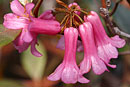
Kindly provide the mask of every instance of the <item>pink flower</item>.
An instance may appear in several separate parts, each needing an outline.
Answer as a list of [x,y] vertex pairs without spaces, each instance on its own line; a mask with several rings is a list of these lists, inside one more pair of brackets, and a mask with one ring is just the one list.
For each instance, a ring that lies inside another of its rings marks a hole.
[[60,26],[59,22],[52,20],[45,20],[36,18],[32,18],[32,21],[29,25],[29,30],[32,32],[39,33],[37,34],[42,34],[55,35],[60,32]]
[[[57,48],[62,49],[60,50],[65,50],[65,45],[64,36],[60,36],[62,37],[60,38],[56,47]],[[79,40],[77,40],[77,47],[76,51],[79,52],[83,51],[83,46],[81,41]]]
[[77,29],[76,29],[72,27],[68,28],[66,28],[64,32],[65,46],[65,53],[63,62],[59,65],[57,69],[48,77],[48,79],[53,81],[60,80],[61,77],[61,80],[65,83],[76,83],[78,81],[82,83],[87,83],[90,81],[88,80],[82,76],[79,72],[79,69],[76,63],[76,47],[77,43],[78,33]]
[[106,63],[109,63],[110,59],[113,58],[117,58],[118,56],[118,52],[116,48],[116,47],[119,48],[123,47],[125,44],[125,40],[122,39],[117,35],[111,38],[108,37],[103,26],[97,13],[93,11],[91,11],[90,14],[90,16],[89,14],[86,18],[85,16],[85,21],[89,21],[92,25],[92,26],[94,29],[94,35],[96,46],[98,50],[98,54],[101,59]]
[[92,65],[93,72],[94,71],[97,75],[98,73],[98,75],[102,73],[106,70],[107,70],[107,68],[103,61],[102,61],[98,55],[97,50],[94,39],[93,29],[90,23],[89,22],[85,22],[85,23],[79,26],[79,30],[80,36],[81,37],[84,49],[84,56],[83,60],[80,65],[80,71],[82,74],[86,73],[90,71]]
[[[69,4],[69,6],[67,7],[77,9],[81,9],[79,5],[78,4],[74,2],[74,3]],[[80,15],[80,12],[79,11],[75,11],[76,14]]]
[[[31,28],[30,30],[29,25],[33,20],[33,24],[35,20],[42,22],[41,21],[41,20],[46,23],[51,24],[57,24],[50,27],[46,27],[46,25],[42,23],[39,24],[39,22],[38,22],[39,26],[43,26],[42,30],[41,31],[43,35],[43,33],[45,34],[49,34],[49,31],[51,35],[54,30],[55,34],[57,30],[57,34],[60,30],[60,24],[56,21],[54,21],[54,17],[52,15],[51,11],[48,11],[43,14],[38,18],[40,19],[33,18],[32,13],[31,15],[31,11],[34,6],[34,4],[33,3],[29,3],[24,6],[26,7],[24,7],[20,4],[18,0],[14,0],[11,2],[11,6],[10,6],[12,11],[14,12],[12,13],[6,14],[4,17],[4,21],[3,25],[7,28],[12,29],[20,29],[22,30],[20,35],[15,39],[14,44],[15,48],[18,50],[19,50],[20,53],[26,50],[29,46],[30,44],[31,46],[31,51],[33,55],[38,56],[36,57],[43,56],[36,50],[35,46],[37,43],[37,37],[38,33],[40,33],[40,32],[37,28],[37,30],[38,32],[31,32]],[[44,31],[44,27],[49,28],[51,29],[45,30]],[[33,29],[33,31],[36,30],[36,29]],[[32,26],[36,26],[34,25],[32,24]],[[56,26],[58,27],[53,27]]]

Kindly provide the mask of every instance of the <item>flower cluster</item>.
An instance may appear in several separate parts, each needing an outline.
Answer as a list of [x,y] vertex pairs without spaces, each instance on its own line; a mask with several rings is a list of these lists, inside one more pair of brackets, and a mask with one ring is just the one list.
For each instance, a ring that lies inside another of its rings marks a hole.
[[[65,53],[63,62],[59,65],[57,69],[47,78],[50,80],[55,81],[61,79],[63,82],[68,83],[76,83],[77,81],[81,83],[88,83],[89,81],[89,80],[83,77],[83,74],[87,73],[90,71],[91,67],[95,74],[99,75],[103,73],[105,71],[109,71],[106,66],[113,67],[111,68],[116,68],[116,65],[113,65],[109,64],[111,58],[117,58],[118,56],[118,52],[116,48],[120,48],[124,46],[125,44],[125,40],[122,39],[117,35],[113,37],[108,37],[103,26],[97,13],[93,11],[92,10],[89,14],[84,16],[84,21],[86,21],[82,24],[80,24],[78,28],[70,27],[65,29],[64,32],[64,36],[62,36],[57,45],[57,48],[64,49],[65,49]],[[84,57],[80,64],[80,65],[79,69],[76,63],[76,51],[83,51],[84,49]],[[80,36],[81,40],[81,41],[78,40],[78,36]],[[76,12],[75,13],[79,15],[81,14],[77,12]],[[78,6],[77,3],[76,5]]]
[[[24,51],[31,45],[31,50],[32,54],[38,57],[42,55],[36,50],[35,46],[37,43],[37,35],[41,34],[54,35],[58,34],[62,29],[64,35],[62,36],[57,45],[57,48],[65,49],[65,53],[63,61],[57,68],[48,78],[49,80],[56,81],[61,79],[63,82],[68,83],[76,83],[77,81],[81,83],[87,83],[90,81],[83,76],[84,74],[89,72],[91,67],[95,74],[99,75],[108,70],[106,66],[113,67],[111,68],[116,68],[116,65],[111,65],[110,62],[111,58],[116,58],[118,57],[118,53],[117,48],[122,48],[125,44],[125,40],[122,39],[117,35],[113,37],[108,37],[103,26],[97,13],[93,11],[89,12],[89,14],[86,14],[86,12],[82,11],[80,7],[75,3],[70,4],[67,8],[68,9],[66,18],[67,20],[65,24],[66,25],[63,25],[64,19],[61,24],[57,21],[53,15],[51,10],[47,11],[42,14],[37,18],[34,17],[31,10],[34,6],[34,4],[33,3],[29,3],[24,6],[21,5],[18,0],[13,0],[11,3],[11,9],[13,13],[6,14],[4,17],[4,21],[3,25],[7,28],[12,29],[20,29],[21,31],[20,35],[13,41],[15,48],[19,50],[19,52],[23,52]],[[76,62],[76,51],[84,51],[84,57],[82,61],[81,62],[79,68]],[[80,17],[81,12],[85,13],[83,21]],[[58,9],[63,11],[65,9]],[[67,25],[70,24],[69,26]],[[77,39],[80,38],[79,40]]]

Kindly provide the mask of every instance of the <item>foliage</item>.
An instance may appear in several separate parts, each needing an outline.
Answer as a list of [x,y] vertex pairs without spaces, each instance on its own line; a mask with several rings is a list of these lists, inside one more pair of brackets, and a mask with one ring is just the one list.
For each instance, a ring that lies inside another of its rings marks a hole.
[[20,31],[21,30],[17,30],[7,29],[2,26],[4,25],[0,25],[0,47],[4,46],[10,43],[19,35]]
[[47,58],[45,49],[41,43],[39,43],[39,46],[37,46],[38,51],[41,53],[42,53],[43,56],[39,57],[36,57],[31,54],[30,49],[29,49],[26,51],[22,53],[22,59],[21,59],[23,67],[29,76],[34,80],[38,80],[42,79],[43,74],[46,63],[46,58]]

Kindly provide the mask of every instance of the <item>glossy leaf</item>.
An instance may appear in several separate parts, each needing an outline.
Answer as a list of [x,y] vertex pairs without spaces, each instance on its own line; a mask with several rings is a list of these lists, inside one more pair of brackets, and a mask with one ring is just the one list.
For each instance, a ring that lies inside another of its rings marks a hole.
[[22,64],[24,69],[29,76],[34,80],[38,80],[42,79],[43,73],[44,73],[44,69],[46,64],[46,58],[47,60],[46,52],[43,46],[42,45],[44,44],[39,43],[39,46],[37,46],[38,51],[41,53],[42,53],[43,56],[39,57],[36,57],[31,54],[30,49],[29,49],[26,51],[22,53],[22,59],[21,57],[22,61]]
[[32,2],[34,0],[19,0],[20,3],[24,5],[26,5],[28,3]]
[[14,40],[19,34],[21,30],[17,30],[9,29],[4,28],[3,25],[0,25],[0,47],[4,46],[8,44]]

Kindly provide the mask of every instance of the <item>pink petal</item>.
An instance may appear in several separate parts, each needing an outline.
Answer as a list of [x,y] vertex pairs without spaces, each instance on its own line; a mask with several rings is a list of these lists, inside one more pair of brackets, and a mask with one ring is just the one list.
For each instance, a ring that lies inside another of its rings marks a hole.
[[81,83],[89,83],[91,81],[87,79],[81,75],[78,76],[78,81]]
[[48,10],[43,13],[38,17],[39,19],[50,20],[55,20],[55,17],[53,15],[51,10]]
[[23,41],[29,43],[33,40],[32,34],[27,30],[29,29],[23,29],[24,32]]
[[30,43],[25,43],[24,41],[21,45],[17,45],[17,42],[16,41],[12,42],[14,43],[14,46],[19,52],[20,53],[26,50],[27,50],[28,46],[29,48]]
[[24,33],[26,32],[22,31],[18,37],[17,35],[17,37],[14,41],[14,42],[16,46],[20,46],[20,45],[24,44],[24,40],[23,42]]
[[76,83],[78,79],[78,73],[76,69],[74,68],[76,67],[68,66],[66,67],[65,67],[62,73],[61,78],[63,82],[68,84],[71,83]]
[[34,5],[33,3],[29,3],[25,5],[26,11],[28,14],[31,14],[31,10],[33,9]]
[[38,52],[36,48],[35,47],[35,46],[37,42],[35,38],[34,39],[31,44],[31,52],[34,56],[38,57],[42,56],[42,54]]
[[119,38],[119,36],[117,35],[113,37],[112,36],[111,41],[112,45],[118,48],[122,48],[126,43],[127,42],[123,39]]
[[101,74],[106,70],[107,72],[107,68],[103,61],[101,60],[100,59],[97,55],[96,57],[91,57],[92,64],[92,68],[95,74],[100,75]]
[[102,73],[106,70],[107,70],[106,66],[102,60],[98,57],[97,51],[94,40],[95,40],[94,38],[92,25],[88,22],[85,22],[85,23],[79,26],[79,31],[82,41],[84,48],[84,58],[80,65],[80,70],[82,74],[83,72],[83,74],[88,72],[90,70],[91,66],[92,63],[93,70],[97,75],[98,73],[98,75]]
[[108,66],[112,68],[116,68],[116,65],[107,64]]
[[97,50],[98,48],[98,56],[107,63],[109,63],[110,59],[113,58],[117,58],[118,56],[118,52],[116,48],[109,43],[110,44],[102,45],[98,45]]
[[63,50],[65,49],[65,45],[64,36],[62,36],[59,40],[57,46],[55,47]]
[[7,13],[4,17],[4,21],[3,25],[7,28],[12,29],[21,29],[27,27],[27,26],[29,22],[27,18],[25,17],[18,17],[17,15],[10,13],[8,15]]
[[62,72],[64,68],[63,62],[62,64],[60,64],[54,72],[50,75],[48,77],[49,80],[54,81],[60,80]]
[[23,36],[24,38],[25,32],[23,30],[20,35],[13,41],[14,45],[14,46],[20,53],[24,51],[29,47],[30,43],[27,43],[23,41]]
[[24,7],[22,6],[18,0],[13,0],[11,3],[10,7],[13,12],[14,13],[18,15],[19,16],[23,16],[25,11]]
[[43,20],[36,18],[31,19],[34,21],[30,23],[29,27],[30,31],[41,34],[45,34],[54,35],[60,32],[60,23],[56,21],[50,20]]
[[77,42],[77,52],[82,52],[84,49],[81,41],[79,39]]
[[85,58],[83,60],[80,64],[80,73],[84,74],[89,72],[91,68],[92,64],[91,59],[83,57]]

